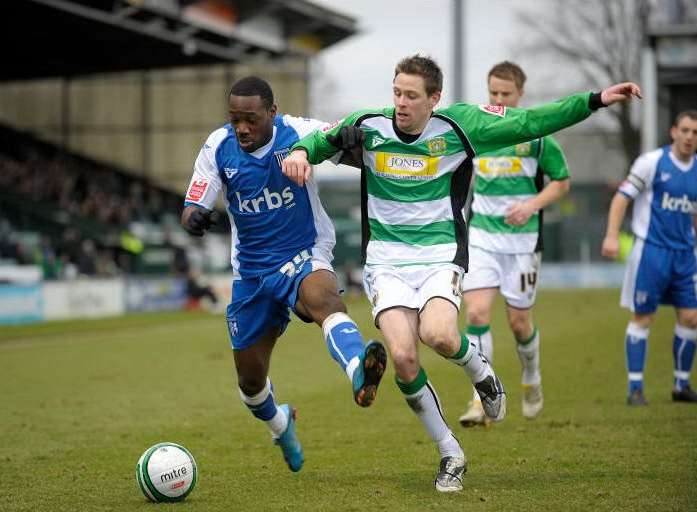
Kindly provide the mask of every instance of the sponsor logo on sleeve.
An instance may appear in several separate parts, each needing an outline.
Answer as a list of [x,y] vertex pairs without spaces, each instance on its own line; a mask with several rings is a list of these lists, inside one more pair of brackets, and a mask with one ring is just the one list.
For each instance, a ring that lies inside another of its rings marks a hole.
[[327,132],[339,125],[343,120],[344,119],[339,119],[341,120],[337,120],[325,126],[320,130],[323,132]]
[[501,117],[505,117],[506,113],[506,106],[501,106],[486,104],[481,104],[479,107],[483,112]]
[[186,196],[186,200],[194,201],[199,202],[203,197],[205,192],[208,185],[208,181],[201,179],[192,182],[189,188]]

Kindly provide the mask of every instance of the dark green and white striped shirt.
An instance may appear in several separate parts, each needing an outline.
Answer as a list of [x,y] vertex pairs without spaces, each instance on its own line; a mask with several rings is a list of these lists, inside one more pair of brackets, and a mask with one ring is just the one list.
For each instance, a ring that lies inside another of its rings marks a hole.
[[563,153],[558,143],[550,135],[540,139],[487,153],[474,159],[475,182],[469,233],[469,244],[493,252],[507,254],[533,253],[541,249],[542,212],[536,212],[523,226],[515,226],[505,223],[506,212],[513,204],[525,201],[537,195],[544,185],[544,174],[553,180],[563,180],[569,178],[569,170]]
[[356,111],[326,130],[314,132],[296,143],[292,149],[303,148],[307,153],[310,164],[320,163],[339,151],[325,139],[328,134],[335,134],[345,125],[355,125],[367,131],[362,156],[363,183],[362,190],[364,257],[366,264],[413,265],[451,262],[467,269],[467,224],[462,210],[467,206],[472,174],[472,160],[476,154],[485,153],[535,139],[582,121],[592,113],[588,106],[589,92],[570,96],[556,102],[529,109],[512,109],[482,105],[457,104],[436,110],[417,139],[408,143],[400,140],[394,128],[394,108]]

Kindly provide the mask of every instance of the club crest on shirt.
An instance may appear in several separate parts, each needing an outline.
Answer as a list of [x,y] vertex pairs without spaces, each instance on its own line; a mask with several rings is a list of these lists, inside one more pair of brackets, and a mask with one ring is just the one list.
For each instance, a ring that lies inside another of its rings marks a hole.
[[438,156],[444,154],[446,149],[446,141],[444,137],[434,137],[427,142],[428,149],[431,156]]
[[288,155],[290,151],[289,148],[283,148],[279,150],[278,150],[273,153],[278,163],[279,167],[282,166],[282,162]]
[[516,156],[529,156],[532,148],[531,143],[527,142],[516,145],[514,149]]

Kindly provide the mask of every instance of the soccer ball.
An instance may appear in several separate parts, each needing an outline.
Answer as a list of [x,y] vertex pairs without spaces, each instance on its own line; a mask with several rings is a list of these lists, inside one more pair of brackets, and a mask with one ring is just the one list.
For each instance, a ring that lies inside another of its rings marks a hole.
[[198,477],[196,463],[190,452],[182,446],[174,443],[164,442],[155,445],[147,449],[140,458],[136,467],[136,479],[141,490],[148,499],[154,502],[173,502],[180,501],[186,498],[194,488]]

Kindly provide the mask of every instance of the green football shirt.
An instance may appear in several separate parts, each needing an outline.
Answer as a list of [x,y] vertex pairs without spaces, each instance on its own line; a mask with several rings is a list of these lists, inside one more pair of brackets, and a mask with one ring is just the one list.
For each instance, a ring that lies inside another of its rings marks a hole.
[[296,143],[292,149],[304,148],[311,164],[317,164],[333,156],[339,150],[326,140],[328,134],[337,134],[343,126],[354,125],[366,131],[362,155],[362,198],[364,263],[372,265],[410,265],[452,262],[467,269],[468,226],[462,211],[469,209],[472,160],[474,156],[539,138],[581,121],[592,113],[588,105],[590,92],[569,96],[558,101],[529,109],[508,108],[485,105],[456,104],[436,110],[417,139],[407,144],[399,138],[394,127],[394,108],[356,111],[324,131],[316,131]]
[[525,224],[520,226],[509,225],[505,221],[506,212],[513,204],[525,201],[533,197],[543,188],[545,175],[554,180],[563,180],[569,177],[568,165],[560,146],[550,135],[539,139],[494,151],[475,158],[473,164],[475,176],[469,235],[469,244],[495,253],[512,254],[530,253],[542,250],[542,223],[543,215],[541,211],[533,214]]

